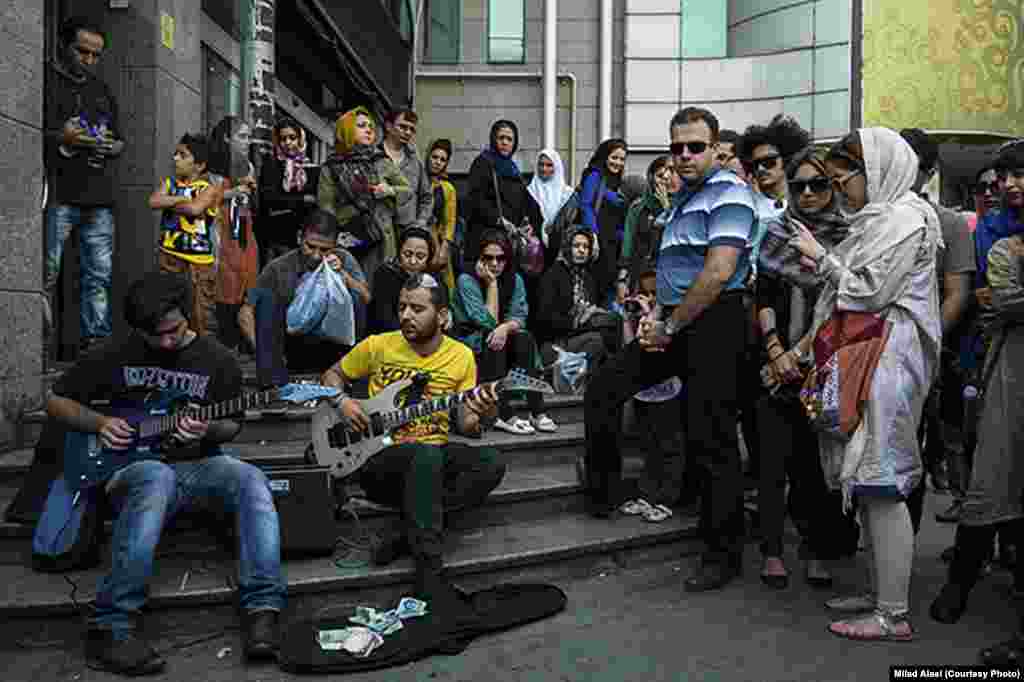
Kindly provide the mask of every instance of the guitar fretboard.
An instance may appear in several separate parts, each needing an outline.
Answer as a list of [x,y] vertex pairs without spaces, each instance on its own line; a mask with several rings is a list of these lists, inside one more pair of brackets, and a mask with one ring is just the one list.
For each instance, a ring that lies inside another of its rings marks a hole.
[[[402,426],[416,419],[440,412],[446,411],[466,400],[476,389],[424,400],[415,404],[382,414],[383,426],[385,430]],[[503,381],[495,382],[495,389],[501,392]]]
[[265,391],[244,394],[234,399],[199,408],[180,411],[176,413],[144,420],[139,426],[139,433],[142,438],[149,438],[172,432],[183,414],[199,420],[205,421],[218,419],[247,410],[265,406],[277,400],[279,392],[276,388]]

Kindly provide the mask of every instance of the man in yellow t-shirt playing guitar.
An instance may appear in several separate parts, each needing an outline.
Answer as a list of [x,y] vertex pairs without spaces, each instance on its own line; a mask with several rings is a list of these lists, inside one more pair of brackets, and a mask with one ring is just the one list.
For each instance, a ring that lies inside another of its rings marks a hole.
[[[449,413],[439,412],[416,419],[391,433],[393,444],[372,457],[356,474],[370,501],[401,508],[406,531],[390,535],[372,550],[374,564],[384,565],[409,552],[416,560],[416,594],[430,603],[432,612],[444,609],[461,612],[459,593],[442,576],[445,514],[477,509],[499,484],[506,470],[495,449],[448,442]],[[422,273],[410,276],[400,292],[398,306],[401,330],[368,337],[324,373],[322,383],[343,389],[347,383],[368,377],[371,399],[394,382],[416,377],[413,386],[422,390],[422,401],[475,388],[478,374],[471,349],[443,333],[449,319],[448,289],[431,275]],[[481,417],[494,417],[498,398],[493,384],[481,386],[462,401],[458,411],[462,433],[479,433]],[[353,427],[365,433],[370,430],[370,420],[357,400],[343,396],[337,405]]]

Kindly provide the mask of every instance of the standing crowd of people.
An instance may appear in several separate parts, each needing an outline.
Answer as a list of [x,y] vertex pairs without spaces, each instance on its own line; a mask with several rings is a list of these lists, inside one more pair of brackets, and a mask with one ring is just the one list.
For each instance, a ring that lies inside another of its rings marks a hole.
[[[93,347],[109,333],[109,272],[113,229],[110,161],[122,152],[115,101],[89,69],[102,52],[102,34],[89,24],[70,24],[61,33],[65,50],[48,110],[48,158],[60,181],[47,215],[47,287],[54,283],[63,241],[75,225],[82,239],[84,360],[55,387],[49,414],[72,428],[96,431],[111,448],[131,441],[128,424],[90,412],[84,404],[110,389],[111,365],[128,362],[218,375],[210,390],[220,399],[240,390],[238,372],[208,367],[214,358],[237,369],[239,351],[254,351],[260,370],[315,373],[340,390],[368,378],[371,395],[416,372],[428,372],[424,396],[471,390],[517,367],[539,377],[560,350],[586,354],[585,459],[580,465],[590,515],[607,520],[626,513],[664,521],[675,505],[699,503],[704,553],[686,591],[718,590],[741,574],[745,528],[740,430],[750,455],[758,495],[763,584],[776,590],[790,584],[782,533],[787,512],[801,535],[805,580],[815,588],[832,587],[831,562],[853,556],[862,536],[869,569],[863,591],[830,599],[831,633],[854,640],[912,640],[908,598],[926,480],[954,491],[955,503],[939,519],[959,523],[947,583],[930,608],[933,619],[957,621],[1000,536],[1000,559],[1011,563],[1024,595],[1024,568],[1017,568],[1024,472],[1013,456],[1022,444],[1016,374],[1024,293],[1024,143],[1009,143],[977,177],[976,210],[967,214],[942,207],[921,193],[938,168],[938,145],[919,129],[858,128],[823,150],[793,118],[780,116],[742,132],[721,130],[713,111],[683,108],[668,123],[670,153],[651,162],[645,178],[626,175],[627,141],[602,141],[574,186],[557,151],[543,149],[525,174],[515,159],[520,140],[515,122],[498,120],[473,164],[462,196],[447,176],[453,142],[434,139],[419,156],[416,112],[402,108],[379,119],[359,106],[336,120],[334,154],[320,167],[309,163],[303,126],[284,117],[273,128],[273,154],[256,170],[249,156],[250,126],[229,116],[207,134],[185,133],[171,153],[174,171],[148,197],[160,220],[159,273],[133,287],[125,304],[133,340]],[[118,672],[153,672],[163,661],[131,635],[162,522],[187,501],[172,485],[175,476],[240,512],[241,576],[248,652],[257,657],[273,651],[283,588],[262,473],[217,453],[240,429],[234,421],[185,421],[179,431],[183,444],[201,444],[201,464],[129,466],[111,482],[124,489],[115,570],[103,584],[92,623],[90,661]],[[376,564],[410,553],[417,559],[417,591],[462,619],[472,615],[442,575],[444,511],[475,509],[505,473],[492,449],[448,444],[450,431],[478,435],[488,426],[521,436],[558,430],[539,393],[528,394],[528,418],[519,417],[505,394],[487,385],[458,410],[414,423],[360,476],[369,496],[406,508],[405,529],[373,550]],[[290,313],[321,266],[337,273],[348,327],[341,336],[294,330]],[[620,440],[624,404],[632,400],[653,441],[646,497],[626,499]],[[986,663],[1022,661],[1024,640],[1019,636],[982,652]],[[343,395],[338,408],[359,429],[369,426],[358,402]],[[667,460],[686,460],[675,479],[664,475]],[[663,438],[681,423],[682,448]],[[199,485],[197,472],[216,469],[216,481]],[[140,502],[153,494],[164,502],[157,512]]]

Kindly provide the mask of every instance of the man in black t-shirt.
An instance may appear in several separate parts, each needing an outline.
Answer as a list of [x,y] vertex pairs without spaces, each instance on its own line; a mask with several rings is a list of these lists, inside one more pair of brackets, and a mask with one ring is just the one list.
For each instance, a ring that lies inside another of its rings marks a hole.
[[[135,632],[153,569],[154,553],[164,527],[177,513],[195,508],[210,508],[234,515],[239,548],[239,601],[244,614],[245,653],[251,659],[275,656],[278,644],[278,614],[284,605],[285,585],[281,574],[279,524],[267,478],[258,468],[222,453],[220,444],[234,439],[242,427],[233,419],[201,421],[183,415],[167,447],[165,461],[139,460],[117,471],[104,488],[116,516],[112,541],[112,569],[99,586],[86,640],[87,663],[91,668],[129,675],[153,674],[163,669],[165,663]],[[97,434],[104,448],[130,449],[135,432],[126,419],[98,414],[87,406],[100,398],[115,400],[151,393],[157,389],[175,393],[198,405],[237,398],[241,390],[241,371],[230,352],[210,337],[200,337],[192,331],[183,311],[191,310],[189,282],[176,273],[151,273],[131,286],[125,300],[125,317],[133,331],[95,351],[68,372],[54,387],[47,405],[48,415],[70,429]]]
[[80,336],[83,350],[111,334],[110,305],[114,227],[113,209],[116,191],[116,169],[111,161],[122,154],[124,146],[119,125],[117,103],[109,87],[95,75],[95,68],[105,47],[106,40],[100,29],[86,20],[71,17],[62,25],[60,33],[61,55],[48,69],[45,100],[45,156],[51,196],[46,211],[46,246],[44,285],[51,306],[46,317],[48,325],[52,323],[52,307],[64,245],[68,236],[77,228],[81,262]]

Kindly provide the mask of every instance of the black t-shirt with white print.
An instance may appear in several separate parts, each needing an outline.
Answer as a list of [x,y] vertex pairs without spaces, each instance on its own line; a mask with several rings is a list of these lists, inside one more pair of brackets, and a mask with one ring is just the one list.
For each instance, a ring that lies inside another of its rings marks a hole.
[[[96,350],[66,373],[53,388],[54,394],[88,405],[94,401],[105,400],[116,402],[146,398],[158,390],[178,394],[183,402],[205,405],[233,399],[241,394],[242,374],[236,360],[225,347],[211,337],[197,337],[185,347],[175,351],[153,350],[138,333],[130,333]],[[190,459],[216,454],[212,444],[201,442],[185,448],[172,449],[167,452],[168,459]]]

